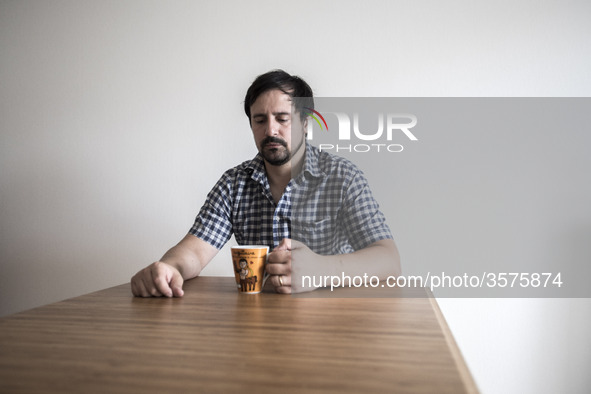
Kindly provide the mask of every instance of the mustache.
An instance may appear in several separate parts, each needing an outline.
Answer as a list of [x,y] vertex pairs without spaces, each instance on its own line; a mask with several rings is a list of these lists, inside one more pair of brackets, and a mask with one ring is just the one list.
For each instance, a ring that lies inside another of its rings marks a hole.
[[263,147],[263,148],[267,145],[271,143],[274,143],[279,144],[286,148],[287,148],[287,143],[283,140],[277,137],[267,136],[269,137],[264,138],[261,143],[261,147]]

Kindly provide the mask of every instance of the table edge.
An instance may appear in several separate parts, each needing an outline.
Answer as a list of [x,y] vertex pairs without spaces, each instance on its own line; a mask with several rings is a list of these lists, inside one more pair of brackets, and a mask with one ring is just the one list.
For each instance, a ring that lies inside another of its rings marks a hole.
[[471,374],[468,367],[456,342],[435,297],[431,293],[430,302],[432,307],[451,353],[462,381],[468,393],[479,393],[476,383]]

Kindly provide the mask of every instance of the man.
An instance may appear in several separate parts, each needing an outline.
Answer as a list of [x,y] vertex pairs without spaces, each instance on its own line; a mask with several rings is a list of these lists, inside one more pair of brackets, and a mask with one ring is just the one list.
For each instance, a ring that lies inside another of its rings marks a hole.
[[318,150],[306,143],[306,129],[309,110],[314,108],[312,91],[306,82],[281,70],[275,70],[257,77],[247,92],[244,104],[258,151],[255,158],[227,171],[210,192],[189,233],[158,261],[138,272],[130,281],[134,296],[183,296],[182,281],[197,276],[229,239],[233,233],[239,244],[269,245],[272,251],[268,256],[267,272],[271,275],[269,280],[279,294],[309,290],[301,287],[301,275],[347,275],[352,276],[368,274],[384,279],[387,275],[398,275],[400,271],[399,256],[390,232],[361,172],[348,161]]

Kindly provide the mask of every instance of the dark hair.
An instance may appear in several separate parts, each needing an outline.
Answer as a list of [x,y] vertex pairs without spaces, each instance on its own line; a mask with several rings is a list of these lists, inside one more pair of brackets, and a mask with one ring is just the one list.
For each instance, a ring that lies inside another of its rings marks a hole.
[[292,98],[296,111],[300,113],[300,117],[303,121],[311,111],[303,109],[305,108],[314,109],[313,93],[311,88],[304,80],[297,76],[293,76],[282,70],[274,70],[258,76],[251,85],[248,90],[245,97],[244,106],[245,112],[249,119],[251,115],[250,108],[260,95],[270,90],[278,89]]

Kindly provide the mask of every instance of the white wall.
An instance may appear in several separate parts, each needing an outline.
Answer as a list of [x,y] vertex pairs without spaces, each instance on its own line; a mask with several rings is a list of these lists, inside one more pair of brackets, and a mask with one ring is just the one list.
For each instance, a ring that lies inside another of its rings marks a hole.
[[[223,170],[254,155],[255,150],[242,107],[244,92],[256,75],[278,67],[304,77],[320,96],[589,96],[591,89],[590,4],[584,1],[363,1],[305,1],[280,3],[269,1],[71,1],[1,1],[0,11],[0,316],[125,282],[142,267],[156,259],[185,234],[206,194]],[[486,393],[525,392],[583,392],[588,388],[591,357],[589,300],[439,299],[441,307],[481,390]],[[231,273],[223,252],[203,274],[224,275]],[[406,223],[391,223],[394,233],[402,231]],[[399,243],[402,255],[414,252]]]

